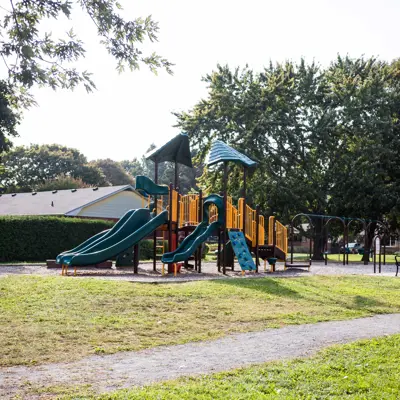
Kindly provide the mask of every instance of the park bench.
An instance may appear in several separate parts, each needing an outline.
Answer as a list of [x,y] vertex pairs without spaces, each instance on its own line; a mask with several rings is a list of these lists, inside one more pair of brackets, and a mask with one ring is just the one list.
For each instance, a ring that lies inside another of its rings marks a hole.
[[291,268],[307,268],[309,272],[310,271],[311,263],[311,259],[307,260],[309,261],[299,262],[294,261],[293,263],[286,261],[284,266],[284,270]]
[[400,265],[400,257],[397,255],[395,255],[396,269],[396,275],[394,276],[398,276],[399,269]]

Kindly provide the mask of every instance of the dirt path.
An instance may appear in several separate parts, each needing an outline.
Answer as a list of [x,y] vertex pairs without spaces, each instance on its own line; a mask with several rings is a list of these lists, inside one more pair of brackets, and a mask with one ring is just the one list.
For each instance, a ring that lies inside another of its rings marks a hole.
[[35,386],[48,386],[60,384],[78,385],[91,384],[94,390],[98,393],[175,378],[182,376],[216,372],[268,361],[307,356],[326,346],[362,339],[400,333],[400,314],[390,314],[345,321],[337,321],[285,327],[280,329],[269,329],[264,331],[234,335],[213,341],[164,347],[136,352],[123,352],[112,355],[88,357],[76,362],[68,363],[50,364],[34,367],[13,367],[0,369],[0,399],[6,399],[24,392],[24,387],[28,382]]

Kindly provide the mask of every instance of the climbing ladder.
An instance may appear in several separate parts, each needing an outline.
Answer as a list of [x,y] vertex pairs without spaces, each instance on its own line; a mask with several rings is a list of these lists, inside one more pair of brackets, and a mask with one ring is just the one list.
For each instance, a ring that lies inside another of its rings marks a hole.
[[251,271],[256,271],[256,266],[248,248],[243,232],[230,230],[228,233],[230,241],[232,245],[232,248],[238,260],[240,266],[242,270],[242,275],[246,270]]

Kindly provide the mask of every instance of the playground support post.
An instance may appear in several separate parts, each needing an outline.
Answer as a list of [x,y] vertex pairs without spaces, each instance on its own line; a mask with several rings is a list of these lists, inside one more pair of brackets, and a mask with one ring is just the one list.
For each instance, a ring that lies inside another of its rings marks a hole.
[[324,228],[324,234],[323,241],[324,243],[323,248],[325,248],[324,257],[325,262],[325,266],[327,266],[328,256],[328,248],[329,232],[329,228],[327,225],[325,230]]
[[[153,269],[154,273],[156,271],[157,255],[157,230],[155,230],[153,236],[153,241],[154,239],[153,246]],[[154,180],[155,184],[158,184],[158,161],[154,161],[155,167]],[[157,213],[157,195],[154,196],[155,212],[155,216]]]
[[[198,216],[198,221],[202,221],[203,219],[203,196],[201,188],[199,191],[199,202],[198,207],[199,207],[198,212],[199,218]],[[202,260],[202,245],[200,245],[199,250],[199,258],[198,269],[198,273],[201,273],[201,269],[202,265],[201,266]]]
[[133,250],[133,258],[134,270],[134,274],[138,274],[139,256],[139,244],[135,244]]
[[294,232],[293,221],[292,224],[290,226],[290,230],[291,246],[291,264],[293,264],[294,242]]
[[[170,183],[169,188],[169,211],[168,232],[168,251],[171,252],[173,251],[172,238],[172,228],[173,220],[172,222],[173,216],[173,187],[172,183]],[[168,267],[169,272],[173,267],[170,263]]]
[[256,271],[258,274],[259,260],[259,223],[260,207],[258,204],[256,207],[256,245],[255,249],[256,257]]
[[174,182],[175,180],[174,184],[175,188],[178,187],[179,173],[179,166],[176,160],[175,159],[174,168],[175,171]]
[[243,233],[246,241],[246,207],[247,203],[246,199],[247,193],[247,169],[245,165],[243,168],[243,210],[241,210],[243,217],[242,216],[243,226]]
[[176,199],[177,215],[177,219],[175,227],[175,248],[178,248],[179,242],[178,233],[179,235],[179,230],[180,212],[180,204],[179,197],[180,199],[179,189],[180,188],[176,187],[175,188],[177,194]]
[[223,194],[224,208],[223,206],[224,212],[223,224],[222,241],[222,247],[223,245],[222,254],[222,263],[223,273],[225,276],[226,272],[226,253],[225,255],[226,249],[226,233],[227,225],[226,221],[227,213],[227,191],[228,169],[228,164],[225,160],[224,165],[224,189]]
[[217,264],[218,272],[221,272],[221,259],[222,255],[221,250],[222,252],[221,245],[221,229],[218,229],[218,251]]

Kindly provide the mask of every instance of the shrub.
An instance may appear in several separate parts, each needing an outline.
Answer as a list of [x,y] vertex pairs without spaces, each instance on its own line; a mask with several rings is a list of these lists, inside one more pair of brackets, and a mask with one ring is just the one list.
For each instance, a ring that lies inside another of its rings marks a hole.
[[93,235],[103,230],[108,229],[115,223],[111,221],[82,219],[76,218],[45,216],[25,216],[21,217],[11,216],[0,217],[0,262],[21,261],[43,261],[47,259],[53,259],[61,252],[75,247]]
[[210,246],[207,244],[203,243],[202,250],[202,259],[205,259],[208,254],[209,254],[210,250]]
[[142,240],[139,245],[139,259],[142,260],[148,260],[153,258],[153,240]]

